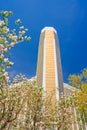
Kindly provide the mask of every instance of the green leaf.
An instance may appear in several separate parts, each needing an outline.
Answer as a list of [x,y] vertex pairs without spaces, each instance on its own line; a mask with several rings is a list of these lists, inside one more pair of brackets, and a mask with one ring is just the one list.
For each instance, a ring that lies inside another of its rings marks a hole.
[[22,23],[20,19],[18,19],[15,21],[15,25],[16,24],[18,25]]
[[13,15],[12,11],[2,11],[1,14],[4,18],[5,17],[12,16]]
[[8,18],[4,17],[4,21],[6,26],[8,26]]

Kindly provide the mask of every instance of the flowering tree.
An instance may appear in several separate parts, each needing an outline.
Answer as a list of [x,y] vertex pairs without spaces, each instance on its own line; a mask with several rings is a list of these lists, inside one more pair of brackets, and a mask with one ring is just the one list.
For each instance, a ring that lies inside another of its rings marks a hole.
[[15,24],[18,25],[19,31],[16,31],[16,29],[10,29],[8,19],[9,16],[12,16],[12,12],[10,11],[2,11],[0,14],[1,15],[0,18],[1,18],[0,23],[0,88],[4,86],[9,80],[8,72],[6,70],[7,68],[12,66],[13,64],[13,63],[9,61],[9,50],[17,44],[21,42],[26,41],[30,39],[30,37],[26,36],[25,37],[25,33],[28,31],[25,27],[24,29],[24,26],[21,26],[21,20],[19,19],[15,21]]
[[[18,130],[21,129],[28,130],[26,129],[33,130],[40,130],[40,128],[44,130],[45,129],[53,129],[57,128],[57,130],[64,130],[62,129],[70,130],[73,118],[71,118],[72,114],[71,107],[73,108],[72,99],[72,97],[66,96],[62,96],[58,103],[53,105],[52,99],[52,95],[49,96],[45,98],[43,98],[43,90],[42,88],[37,86],[37,83],[35,78],[34,80],[28,81],[24,81],[21,85],[20,83],[20,87],[17,86],[16,85],[15,89],[18,88],[17,89],[19,88],[20,96],[23,98],[20,98],[24,101],[22,107],[21,111],[18,114],[17,118],[8,124],[8,128],[10,129],[14,129]],[[17,95],[16,96],[17,98]]]
[[8,87],[10,86],[6,87],[3,91],[3,94],[0,94],[0,130],[7,129],[5,130],[9,130],[10,125],[16,120],[21,110],[24,103],[23,93],[22,91],[22,87],[21,89],[18,87]]
[[28,80],[25,75],[19,74],[20,75],[16,75],[13,80],[12,82],[13,84],[22,83],[20,82],[24,83],[23,82]]
[[[21,101],[21,96],[19,96],[20,90],[19,92],[18,88],[13,88],[8,87],[7,83],[9,82],[9,78],[7,70],[7,68],[11,67],[14,64],[10,61],[9,60],[9,50],[17,44],[20,43],[24,41],[27,41],[31,38],[27,36],[25,36],[25,34],[28,30],[22,26],[21,25],[21,20],[19,19],[15,21],[15,23],[18,27],[18,29],[10,29],[9,21],[8,17],[13,15],[11,11],[3,11],[1,12],[0,13],[0,128],[1,130],[7,128],[8,124],[17,118],[17,116],[21,109],[21,105],[23,105],[23,97]],[[20,31],[17,31],[18,30]]]

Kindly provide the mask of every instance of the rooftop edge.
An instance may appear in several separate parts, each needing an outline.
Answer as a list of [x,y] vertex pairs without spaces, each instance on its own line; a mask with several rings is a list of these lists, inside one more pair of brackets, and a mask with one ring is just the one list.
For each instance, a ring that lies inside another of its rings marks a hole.
[[57,32],[54,27],[45,27],[41,30],[41,34],[42,33],[47,30],[53,30],[56,34]]

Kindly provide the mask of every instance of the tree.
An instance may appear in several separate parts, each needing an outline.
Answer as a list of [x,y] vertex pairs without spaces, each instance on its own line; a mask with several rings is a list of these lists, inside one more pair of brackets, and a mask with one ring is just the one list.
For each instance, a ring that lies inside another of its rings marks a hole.
[[23,96],[22,87],[21,89],[18,87],[14,87],[15,86],[11,87],[7,87],[3,90],[3,94],[0,95],[0,128],[1,130],[9,128],[9,126],[12,122],[13,124],[13,121],[17,119],[17,117],[19,114],[21,110],[23,103],[24,105],[24,100]]
[[[43,91],[42,87],[39,87],[38,88],[36,79],[32,79],[34,80],[26,81],[25,81],[18,87],[16,83],[15,89],[18,88],[20,88],[21,92],[20,96],[23,97],[23,101],[24,100],[21,111],[20,112],[17,117],[17,119],[12,122],[9,123],[9,129],[15,129],[17,130],[22,129],[29,130],[27,129],[34,130],[39,130],[41,127],[43,130],[46,129],[52,129],[57,128],[57,130],[69,129],[71,128],[71,124],[73,119],[70,117],[72,116],[71,107],[73,107],[72,101],[71,98],[73,97],[66,96],[62,96],[60,100],[56,103],[53,105],[52,99],[52,95],[51,95],[48,97],[47,98],[43,97]],[[23,96],[22,95],[23,93]],[[17,95],[16,96],[17,98]]]
[[74,98],[76,99],[74,101],[76,106],[77,112],[78,113],[80,113],[80,117],[83,123],[83,124],[87,123],[87,69],[83,69],[81,73],[77,75],[75,74],[69,76],[69,83],[73,86],[77,88],[75,92]]
[[15,84],[21,83],[28,80],[25,75],[19,74],[20,75],[16,75],[13,80],[12,83]]
[[[9,24],[8,18],[10,15],[11,17],[13,13],[10,11],[2,11],[0,14],[1,15],[0,18],[1,18],[0,23],[0,87],[4,86],[6,82],[7,83],[9,79],[8,74],[8,72],[6,72],[6,69],[12,66],[13,64],[13,63],[9,61],[9,50],[17,44],[24,41],[28,41],[30,38],[31,37],[25,36],[25,34],[28,30],[25,28],[23,27],[25,26],[20,26],[21,24],[21,20],[19,19],[15,21],[15,22],[18,27],[17,29],[10,29]],[[18,30],[19,28],[19,32]]]
[[[6,128],[10,122],[11,122],[17,118],[17,116],[21,109],[21,105],[23,105],[23,100],[21,100],[21,95],[19,93],[22,91],[18,88],[15,88],[14,86],[13,90],[11,87],[8,87],[9,78],[7,70],[7,68],[11,67],[13,64],[13,63],[9,61],[9,50],[17,44],[23,42],[23,41],[27,41],[31,38],[25,35],[28,30],[22,26],[21,25],[21,20],[19,19],[15,21],[16,26],[17,24],[17,29],[10,29],[9,21],[8,17],[13,15],[14,14],[10,11],[3,11],[1,12],[0,13],[0,128],[1,130]],[[18,30],[19,28],[19,32]]]

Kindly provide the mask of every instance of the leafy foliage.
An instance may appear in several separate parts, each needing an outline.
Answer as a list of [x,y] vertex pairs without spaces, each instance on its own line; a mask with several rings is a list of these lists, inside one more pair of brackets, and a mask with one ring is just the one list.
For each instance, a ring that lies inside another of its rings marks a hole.
[[87,69],[83,69],[81,73],[79,75],[75,75],[74,73],[74,75],[70,75],[69,80],[70,84],[75,87],[78,88],[75,92],[75,97],[74,95],[75,100],[74,100],[78,113],[80,113],[80,118],[81,118],[83,122],[84,123],[82,124],[87,123]]

